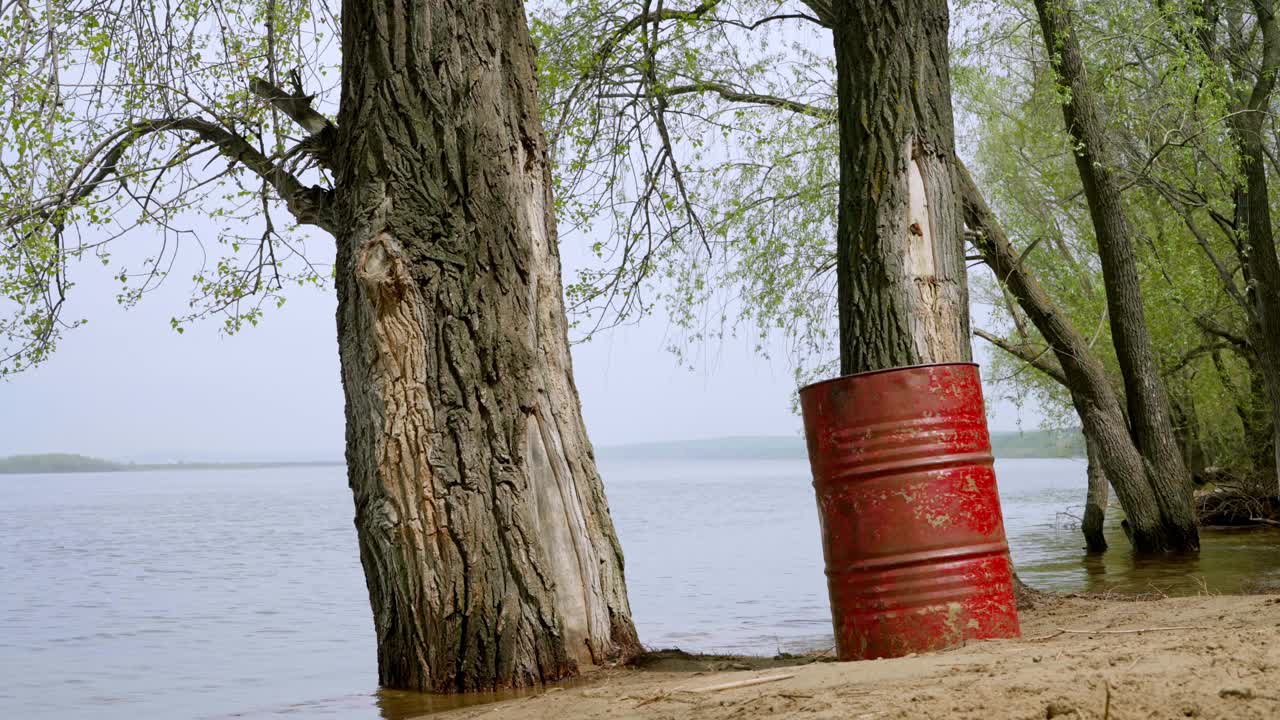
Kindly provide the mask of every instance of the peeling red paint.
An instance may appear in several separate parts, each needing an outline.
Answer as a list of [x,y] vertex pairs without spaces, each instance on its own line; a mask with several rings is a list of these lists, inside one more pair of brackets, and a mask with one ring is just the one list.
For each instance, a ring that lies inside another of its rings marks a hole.
[[820,519],[838,656],[844,660],[891,657],[952,646],[968,640],[1019,636],[1013,585],[977,365],[964,363],[919,366],[847,376],[802,388],[800,394]]

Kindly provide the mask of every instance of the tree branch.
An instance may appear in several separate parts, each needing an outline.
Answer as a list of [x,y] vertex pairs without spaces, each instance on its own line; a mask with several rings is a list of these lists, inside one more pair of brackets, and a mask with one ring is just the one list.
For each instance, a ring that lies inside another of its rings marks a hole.
[[317,186],[307,187],[239,135],[215,123],[196,117],[143,119],[121,129],[92,151],[86,164],[92,163],[92,157],[103,152],[102,159],[87,180],[77,186],[69,187],[53,199],[34,208],[32,212],[53,215],[78,203],[93,193],[116,172],[118,163],[126,151],[136,142],[147,135],[166,132],[189,132],[214,145],[223,156],[243,165],[268,183],[281,198],[299,223],[315,225],[331,232],[335,229],[330,217],[329,192]]
[[1066,376],[1059,363],[1051,359],[1051,348],[1047,346],[1037,351],[1025,344],[1015,344],[977,327],[974,334],[1035,368],[1061,385],[1070,389]]
[[336,126],[326,117],[310,106],[314,96],[291,93],[259,77],[251,77],[250,88],[255,95],[271,104],[289,117],[311,135],[318,135],[329,130],[336,130]]
[[828,122],[835,119],[835,111],[784,98],[741,91],[723,83],[707,81],[693,84],[667,87],[662,90],[662,94],[669,96],[706,92],[713,93],[728,101],[741,102],[772,107],[816,118]]
[[1208,239],[1195,221],[1190,212],[1162,183],[1153,181],[1149,184],[1181,218],[1183,222],[1214,267],[1226,293],[1247,312],[1251,308],[1239,289],[1234,278],[1234,273],[1229,270],[1213,249]]
[[1219,325],[1208,317],[1204,315],[1198,315],[1193,318],[1193,322],[1205,332],[1211,335],[1218,337],[1243,350],[1251,350],[1252,346],[1245,337],[1236,334]]
[[1169,370],[1169,374],[1173,374],[1182,370],[1188,366],[1194,361],[1202,356],[1215,354],[1220,351],[1226,349],[1235,350],[1228,342],[1206,342],[1183,353],[1176,364]]
[[299,88],[297,92],[289,92],[259,77],[251,77],[250,82],[250,90],[257,96],[285,114],[308,133],[310,141],[305,141],[307,148],[325,168],[332,169],[332,147],[336,139],[337,126],[330,120],[311,106],[314,96],[303,94]]
[[829,28],[834,27],[835,21],[835,15],[832,0],[801,0],[802,4],[810,8],[823,26]]

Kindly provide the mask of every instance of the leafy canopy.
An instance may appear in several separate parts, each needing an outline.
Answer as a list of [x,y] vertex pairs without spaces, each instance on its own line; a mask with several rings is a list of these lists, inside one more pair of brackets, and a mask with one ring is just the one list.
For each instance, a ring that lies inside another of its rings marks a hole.
[[86,322],[62,313],[78,261],[90,260],[110,267],[119,284],[116,301],[130,306],[167,279],[183,251],[199,257],[189,308],[171,321],[179,333],[188,321],[211,314],[221,316],[228,333],[259,320],[266,304],[283,304],[286,285],[324,282],[326,270],[307,261],[306,235],[278,217],[283,207],[305,222],[325,226],[312,209],[307,184],[326,187],[327,174],[300,131],[280,108],[305,96],[304,86],[326,101],[336,52],[338,19],[330,6],[305,0],[116,0],[2,0],[0,6],[0,116],[5,138],[0,145],[0,376],[45,360],[64,330]]

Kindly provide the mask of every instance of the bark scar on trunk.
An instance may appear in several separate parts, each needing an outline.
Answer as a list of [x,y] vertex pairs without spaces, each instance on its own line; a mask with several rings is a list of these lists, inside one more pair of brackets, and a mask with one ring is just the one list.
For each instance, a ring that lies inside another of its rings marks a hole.
[[412,282],[403,258],[403,254],[392,236],[387,232],[381,232],[366,242],[360,251],[357,267],[357,275],[373,305],[381,313],[389,311],[393,306],[399,304],[412,289]]
[[922,161],[923,148],[916,141],[910,141],[907,150],[909,172],[908,179],[909,214],[908,254],[911,259],[912,273],[917,276],[934,274],[935,263],[932,250],[933,233]]
[[930,200],[930,191],[938,192],[930,179],[947,170],[939,167],[941,161],[930,152],[926,144],[917,138],[910,139],[904,148],[907,164],[907,207],[905,243],[905,260],[907,275],[916,292],[916,301],[912,303],[912,322],[916,329],[913,334],[919,356],[930,359],[960,357],[960,348],[953,346],[954,328],[944,326],[948,317],[955,311],[945,297],[943,285],[938,276],[937,242],[933,204]]
[[[366,299],[367,319],[373,331],[372,364],[366,382],[374,388],[378,401],[373,405],[378,429],[373,441],[374,458],[383,491],[375,507],[376,527],[383,535],[383,541],[400,547],[409,560],[404,564],[420,575],[420,590],[433,597],[439,592],[435,563],[423,561],[422,553],[429,549],[435,558],[444,557],[440,538],[450,530],[429,460],[435,426],[434,412],[427,394],[427,367],[423,356],[425,304],[411,278],[402,250],[391,233],[377,228],[385,225],[385,213],[390,207],[390,199],[386,197],[373,221],[372,234],[358,249],[355,275]],[[417,628],[417,633],[425,638],[429,630]],[[429,670],[430,664],[422,660],[421,665]]]

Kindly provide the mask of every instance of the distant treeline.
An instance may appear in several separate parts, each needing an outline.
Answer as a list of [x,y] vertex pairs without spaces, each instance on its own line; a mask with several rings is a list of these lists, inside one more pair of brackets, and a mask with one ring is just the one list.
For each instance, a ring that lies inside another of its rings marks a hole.
[[114,471],[124,469],[124,465],[100,459],[74,454],[35,454],[31,455],[16,455],[0,459],[0,473],[49,473]]
[[[805,459],[807,455],[803,437],[766,436],[762,437],[733,437],[699,440],[647,443],[601,447],[597,451],[601,460],[623,460],[660,459],[672,460],[791,459]],[[992,432],[991,437],[994,456],[1002,458],[1054,458],[1085,457],[1084,437],[1078,430],[1064,431],[1051,431],[1039,430],[1022,432]]]
[[84,473],[89,472],[123,472],[173,470],[251,469],[286,467],[304,467],[342,465],[340,461],[260,462],[192,462],[140,464],[134,463],[121,463],[75,454],[54,453],[44,454],[16,455],[0,459],[0,474]]
[[994,456],[1005,458],[1039,458],[1086,457],[1084,434],[1079,429],[1067,431],[1051,430],[1019,432],[1009,431],[992,433],[991,438]]

